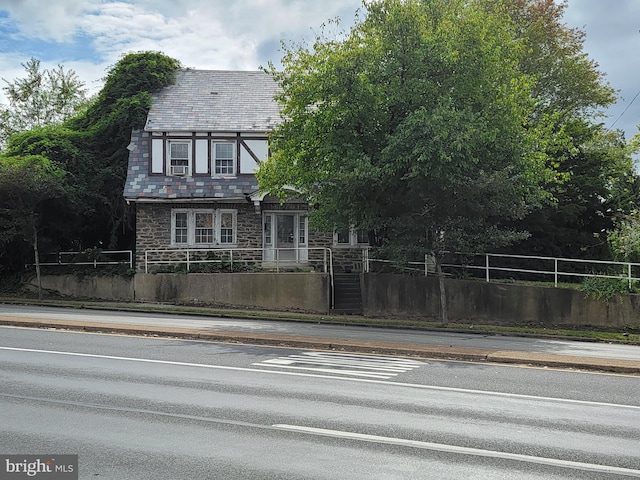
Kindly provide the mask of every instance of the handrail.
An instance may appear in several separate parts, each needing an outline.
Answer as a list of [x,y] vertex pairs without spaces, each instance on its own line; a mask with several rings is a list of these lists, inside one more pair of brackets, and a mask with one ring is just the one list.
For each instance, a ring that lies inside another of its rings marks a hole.
[[[277,273],[282,266],[306,264],[308,260],[300,257],[301,251],[320,251],[324,252],[324,256],[322,260],[324,273],[331,273],[333,269],[333,260],[331,248],[325,247],[306,247],[302,248],[273,248],[273,259],[264,258],[264,248],[196,248],[152,249],[144,250],[145,273],[149,273],[149,265],[186,263],[187,271],[190,271],[191,264],[208,263],[221,263],[228,260],[232,270],[234,262],[246,263],[252,261],[258,261],[264,264],[274,264]],[[215,259],[194,259],[192,254],[201,254],[214,253],[228,256],[224,259],[217,258]],[[172,258],[157,260],[150,259],[150,256],[156,254],[178,254],[178,258]],[[233,255],[241,252],[254,253],[258,254],[254,260],[246,260]],[[283,258],[282,252],[294,252],[294,259]],[[327,259],[327,251],[329,254]]]
[[[43,254],[43,256],[50,255],[56,255],[58,261],[52,262],[39,262],[39,266],[51,266],[74,265],[91,265],[95,268],[101,265],[120,265],[125,263],[129,264],[129,268],[133,268],[133,250],[103,250],[95,253],[97,258],[92,259],[94,260],[77,262],[73,261],[63,261],[63,256],[82,255],[91,255],[95,252],[89,251],[80,251],[58,252],[47,254]],[[98,260],[100,256],[121,255],[127,254],[127,260],[120,261],[114,260],[110,261]]]
[[[486,282],[491,282],[491,272],[504,272],[523,273],[537,275],[549,275],[554,277],[554,286],[558,287],[559,279],[563,277],[586,277],[619,279],[628,281],[630,286],[634,281],[640,281],[640,277],[633,274],[634,269],[640,269],[640,263],[614,261],[581,259],[557,257],[550,257],[530,255],[500,254],[489,253],[483,254],[468,254],[456,252],[453,254],[467,257],[484,258],[483,265],[473,265],[466,263],[450,263],[442,264],[442,267],[472,269],[484,271]],[[589,264],[607,266],[620,266],[624,267],[625,272],[618,275],[607,273],[590,273],[563,271],[560,264]],[[553,269],[547,268],[536,269],[532,268],[521,268],[492,265],[490,260],[495,258],[505,258],[527,260],[539,260],[553,262]],[[396,263],[392,261],[383,259],[373,259],[368,251],[362,254],[366,262],[364,272],[369,271],[370,267],[369,262]],[[424,276],[428,274],[428,255],[423,262],[407,262],[407,269],[411,265],[420,266],[420,271],[424,265]]]

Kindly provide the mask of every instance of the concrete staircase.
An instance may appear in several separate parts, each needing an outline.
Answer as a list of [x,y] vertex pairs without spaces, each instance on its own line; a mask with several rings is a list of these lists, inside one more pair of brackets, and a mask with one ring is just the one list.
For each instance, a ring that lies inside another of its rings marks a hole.
[[334,312],[346,314],[362,314],[362,298],[360,286],[360,278],[359,274],[345,273],[334,274]]

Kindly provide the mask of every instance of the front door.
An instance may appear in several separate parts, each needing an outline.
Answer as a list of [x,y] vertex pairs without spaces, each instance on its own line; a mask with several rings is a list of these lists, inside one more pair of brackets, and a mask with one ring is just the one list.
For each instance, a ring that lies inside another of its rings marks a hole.
[[281,212],[264,213],[264,230],[263,234],[264,248],[264,260],[270,262],[306,262],[307,258],[307,240],[306,215],[301,213],[279,213]]
[[276,259],[280,261],[290,261],[296,259],[295,242],[294,215],[290,214],[275,214],[276,228]]

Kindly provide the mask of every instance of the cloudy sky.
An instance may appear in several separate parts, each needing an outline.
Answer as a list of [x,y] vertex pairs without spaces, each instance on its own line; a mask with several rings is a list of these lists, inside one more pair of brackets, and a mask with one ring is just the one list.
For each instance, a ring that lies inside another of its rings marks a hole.
[[[32,57],[39,58],[46,69],[61,63],[66,70],[73,69],[91,91],[97,91],[108,68],[116,63],[123,53],[148,50],[159,51],[179,60],[187,67],[206,69],[256,69],[270,61],[278,64],[280,57],[279,46],[281,40],[313,39],[314,35],[327,20],[339,17],[343,27],[348,28],[353,23],[355,11],[361,7],[361,0],[0,0],[0,77],[7,80],[24,77],[24,71],[21,65]],[[564,21],[570,26],[583,29],[586,33],[585,50],[600,66],[610,84],[619,91],[621,98],[603,120],[606,126],[624,130],[628,139],[637,132],[637,126],[640,122],[640,97],[634,100],[640,91],[640,65],[635,57],[640,48],[640,0],[570,0]]]

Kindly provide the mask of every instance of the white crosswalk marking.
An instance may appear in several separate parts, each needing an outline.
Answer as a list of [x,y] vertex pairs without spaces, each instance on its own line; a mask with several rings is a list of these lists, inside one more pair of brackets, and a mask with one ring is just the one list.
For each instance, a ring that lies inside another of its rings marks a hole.
[[325,373],[381,379],[389,379],[422,366],[424,362],[409,359],[379,356],[326,352],[305,352],[301,354],[265,360],[261,362],[253,363],[254,366],[312,371]]

